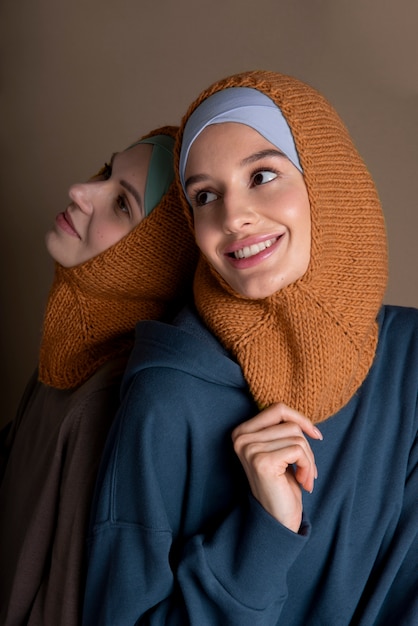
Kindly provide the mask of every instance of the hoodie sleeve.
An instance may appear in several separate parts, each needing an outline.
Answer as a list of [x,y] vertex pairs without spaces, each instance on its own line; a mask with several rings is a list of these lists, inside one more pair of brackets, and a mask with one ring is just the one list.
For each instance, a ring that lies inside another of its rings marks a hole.
[[414,625],[417,623],[418,609],[417,577],[418,571],[418,535],[417,512],[418,476],[418,435],[416,434],[409,456],[408,467],[403,497],[402,513],[398,521],[385,562],[384,575],[380,570],[377,576],[371,577],[369,582],[370,588],[365,590],[368,600],[367,605],[363,608],[362,624],[374,624],[378,626],[386,626],[390,624]]
[[[222,392],[208,395],[207,382],[180,371],[150,367],[134,377],[114,425],[104,458],[93,507],[93,522],[89,540],[89,564],[85,604],[84,625],[121,626],[134,624],[154,626],[189,624],[199,626],[221,624],[236,626],[277,624],[281,608],[287,597],[286,574],[308,539],[310,525],[304,521],[299,534],[292,533],[269,515],[246,490],[237,498],[232,506],[215,515],[206,514],[208,507],[207,496],[216,502],[216,494],[207,495],[204,485],[199,483],[211,463],[210,420],[227,417],[229,407],[222,399]],[[220,398],[218,404],[208,401],[211,396]],[[202,472],[194,472],[197,463]]]

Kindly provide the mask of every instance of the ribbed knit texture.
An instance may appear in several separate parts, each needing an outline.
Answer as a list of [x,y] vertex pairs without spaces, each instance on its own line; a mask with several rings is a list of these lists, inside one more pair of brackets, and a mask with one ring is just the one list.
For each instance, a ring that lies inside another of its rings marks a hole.
[[[57,264],[44,318],[39,367],[39,378],[41,382],[59,389],[70,389],[78,386],[85,381],[105,362],[115,357],[129,354],[133,344],[135,323],[143,319],[163,319],[172,316],[191,290],[192,278],[198,253],[181,207],[176,186],[174,182],[161,202],[146,219],[139,224],[126,236],[109,249],[83,264],[72,268],[65,268]],[[146,135],[163,134],[175,135],[177,128],[164,126]]]
[[[311,207],[312,237],[310,266],[304,276],[293,284],[263,300],[248,300],[235,293],[201,256],[194,282],[195,301],[200,314],[208,326],[240,363],[252,393],[260,408],[281,401],[305,414],[314,422],[320,422],[333,414],[347,403],[365,379],[374,358],[378,334],[376,315],[381,305],[387,282],[387,250],[385,224],[375,186],[344,125],[331,105],[314,89],[291,77],[271,72],[253,71],[230,77],[219,82],[203,92],[190,107],[182,122],[177,142],[175,159],[177,164],[184,125],[195,108],[206,98],[220,89],[239,86],[257,88],[273,99],[280,108],[292,131],[303,170]],[[191,224],[190,210],[183,198],[187,218]]]

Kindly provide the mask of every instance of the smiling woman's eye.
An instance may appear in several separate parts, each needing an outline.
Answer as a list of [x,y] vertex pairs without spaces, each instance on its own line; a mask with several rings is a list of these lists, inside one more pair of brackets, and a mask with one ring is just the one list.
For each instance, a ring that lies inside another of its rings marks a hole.
[[213,192],[203,190],[195,193],[192,197],[193,202],[197,206],[203,206],[217,199],[217,195]]
[[117,198],[117,206],[119,210],[130,215],[130,208],[126,198],[124,195],[119,195]]
[[269,182],[277,177],[277,173],[273,171],[269,170],[260,170],[262,171],[257,171],[252,177],[252,181],[255,186],[262,185]]

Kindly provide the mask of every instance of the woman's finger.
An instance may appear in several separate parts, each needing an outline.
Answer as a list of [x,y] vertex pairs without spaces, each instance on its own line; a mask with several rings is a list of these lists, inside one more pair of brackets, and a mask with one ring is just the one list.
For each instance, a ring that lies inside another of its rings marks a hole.
[[242,434],[256,432],[284,422],[290,422],[298,425],[302,430],[306,434],[312,438],[322,440],[322,435],[319,429],[304,415],[282,403],[278,403],[272,405],[258,414],[254,417],[244,422],[234,429],[231,437],[234,439]]

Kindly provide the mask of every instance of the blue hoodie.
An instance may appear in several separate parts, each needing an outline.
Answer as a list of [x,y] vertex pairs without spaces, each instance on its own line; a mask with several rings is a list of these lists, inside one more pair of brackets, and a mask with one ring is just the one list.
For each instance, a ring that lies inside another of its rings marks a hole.
[[379,316],[380,337],[374,363],[361,388],[344,408],[320,425],[324,440],[311,442],[319,475],[312,494],[303,492],[304,517],[299,533],[294,533],[270,516],[250,494],[247,479],[232,448],[231,433],[234,427],[258,413],[239,368],[191,310],[185,312],[174,325],[147,321],[138,324],[136,344],[123,382],[123,403],[109,437],[97,486],[89,542],[89,567],[85,603],[84,626],[173,625],[214,626],[394,626],[418,625],[418,446],[416,441],[418,373],[418,310],[383,306]]

